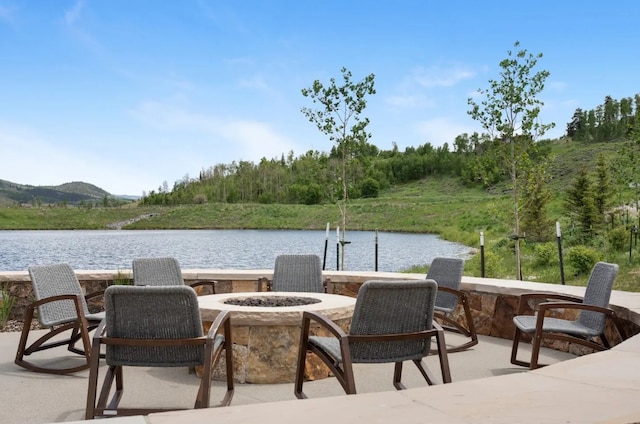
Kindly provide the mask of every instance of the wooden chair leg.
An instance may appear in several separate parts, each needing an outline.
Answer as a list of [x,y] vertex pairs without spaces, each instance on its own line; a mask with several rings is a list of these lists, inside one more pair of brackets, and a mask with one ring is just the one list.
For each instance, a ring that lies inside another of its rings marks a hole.
[[223,406],[227,406],[231,403],[234,393],[234,381],[233,358],[233,343],[231,329],[231,322],[229,318],[224,325],[224,331],[225,341],[224,346],[225,354],[226,376],[227,390],[221,404]]
[[428,385],[432,385],[435,384],[435,380],[432,374],[429,370],[429,369],[424,366],[423,367],[422,361],[418,360],[413,361],[416,366],[425,380],[428,384]]
[[343,360],[342,377],[341,382],[346,393],[349,394],[357,394],[355,380],[354,376],[352,362],[351,364],[350,354],[346,355],[343,355]]
[[[452,318],[442,313],[436,313],[434,316],[442,321],[443,329],[460,334],[470,339],[467,341],[456,346],[448,347],[446,352],[453,353],[463,351],[469,349],[469,348],[478,344],[478,336],[468,302],[467,296],[461,296],[460,301],[465,315],[466,327],[462,325]],[[434,354],[438,352],[433,349],[429,352]]]
[[394,372],[393,383],[394,387],[398,390],[405,390],[406,388],[401,382],[403,363],[404,362],[396,362],[394,368]]
[[310,323],[309,319],[305,319],[302,326],[301,336],[299,346],[295,380],[294,391],[294,395],[299,399],[305,399],[308,397],[303,393],[304,373],[306,362],[306,358],[307,352]]
[[529,336],[516,327],[514,332],[512,348],[511,353],[511,357],[510,362],[515,365],[521,366],[530,367],[530,362],[519,360],[517,358],[517,354],[520,342],[523,338]]
[[540,367],[539,362],[539,357],[542,341],[543,338],[541,332],[536,331],[536,332],[533,336],[532,350],[530,364],[528,369],[532,370]]
[[603,346],[607,349],[611,349],[611,345],[604,333],[601,333],[599,337],[601,341]]
[[445,339],[444,334],[441,328],[436,334],[436,341],[439,359],[443,381],[443,383],[451,383],[451,376]]
[[95,342],[92,348],[92,358],[90,366],[90,370],[88,386],[87,398],[85,414],[85,420],[94,419],[95,415],[96,400],[99,368],[99,360],[100,344]]

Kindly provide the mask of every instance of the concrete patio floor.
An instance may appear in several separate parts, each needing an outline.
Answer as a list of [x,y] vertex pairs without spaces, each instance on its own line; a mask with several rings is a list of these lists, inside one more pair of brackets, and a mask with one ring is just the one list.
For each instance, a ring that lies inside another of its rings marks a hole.
[[[26,371],[13,363],[20,333],[0,333],[0,398],[1,422],[6,424],[29,423],[33,424],[81,421],[84,417],[88,377],[88,370],[64,377]],[[126,368],[125,373],[125,392],[122,405],[135,406],[156,406],[192,408],[199,382],[196,376],[187,372],[185,368]],[[509,364],[510,340],[480,336],[480,343],[469,350],[448,355],[453,381],[457,382],[524,373],[526,369]],[[250,384],[237,384],[231,408],[242,405],[260,404],[284,401],[307,402],[295,400],[293,393],[293,383],[264,385]],[[394,391],[392,384],[393,365],[357,365],[355,370],[357,389],[360,394]],[[304,390],[311,399],[335,397],[340,398],[346,397],[338,382],[333,377],[317,381],[305,383]],[[34,355],[52,363],[63,361],[77,361],[78,357],[61,348],[56,348]],[[403,380],[408,388],[421,388],[427,385],[412,364],[406,363]],[[542,356],[544,363],[557,363],[575,357],[569,354],[545,349]],[[224,382],[213,381],[212,385],[211,406],[215,405],[222,398],[224,391]],[[436,377],[440,378],[437,357],[428,357],[425,361]],[[138,417],[129,419],[119,418],[113,421],[139,423],[149,422],[147,418]],[[270,410],[285,414],[285,410],[275,405]],[[447,333],[448,341],[454,341],[456,335]],[[178,419],[174,418],[160,422],[174,422]],[[186,415],[180,422],[190,422]]]

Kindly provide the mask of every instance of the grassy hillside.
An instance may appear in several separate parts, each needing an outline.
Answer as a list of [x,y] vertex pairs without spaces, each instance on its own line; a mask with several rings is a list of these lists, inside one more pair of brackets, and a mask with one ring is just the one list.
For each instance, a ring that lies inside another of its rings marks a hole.
[[106,196],[111,196],[109,193],[91,184],[80,182],[73,182],[55,186],[35,186],[25,185],[3,180],[0,180],[0,206],[8,206],[20,204],[57,204],[61,203],[74,204],[78,204],[82,202],[97,202],[102,200]]

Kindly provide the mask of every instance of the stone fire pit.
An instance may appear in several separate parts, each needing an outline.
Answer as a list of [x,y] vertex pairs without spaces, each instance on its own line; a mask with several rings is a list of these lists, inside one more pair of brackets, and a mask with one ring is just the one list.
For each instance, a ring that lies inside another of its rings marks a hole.
[[[303,311],[313,311],[321,313],[335,322],[346,331],[350,323],[356,298],[345,296],[319,293],[267,292],[255,293],[231,293],[202,296],[198,297],[203,321],[213,321],[220,311],[230,310],[233,336],[234,372],[236,381],[243,383],[253,383],[260,384],[294,382]],[[307,362],[306,376],[310,379],[326,378],[329,374],[328,369],[311,355]],[[318,329],[312,329],[312,333],[317,334]],[[218,367],[222,373],[224,368]]]

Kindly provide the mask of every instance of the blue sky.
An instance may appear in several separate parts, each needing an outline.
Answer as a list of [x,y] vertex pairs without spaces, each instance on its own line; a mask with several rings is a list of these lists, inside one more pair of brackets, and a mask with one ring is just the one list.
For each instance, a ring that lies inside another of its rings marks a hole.
[[347,67],[357,81],[374,72],[377,93],[369,98],[364,115],[370,118],[371,142],[381,149],[422,145],[427,142],[435,146],[453,142],[456,135],[481,130],[468,115],[467,98],[499,76],[499,63],[518,40],[530,53],[544,53],[536,69],[551,72],[540,98],[545,104],[540,119],[557,124],[548,137],[561,137],[576,107],[593,110],[608,94],[617,99],[638,94],[640,1],[628,0],[613,2],[560,0],[531,2],[452,0],[341,1],[267,0],[224,1],[194,0],[0,0],[0,179],[31,185],[55,185],[72,181],[87,181],[115,194],[142,194],[198,173],[218,163],[279,157],[291,151],[297,156],[311,149],[328,152],[332,145],[299,110],[313,105],[299,91],[317,80],[327,83],[332,76],[340,81],[340,68]]

